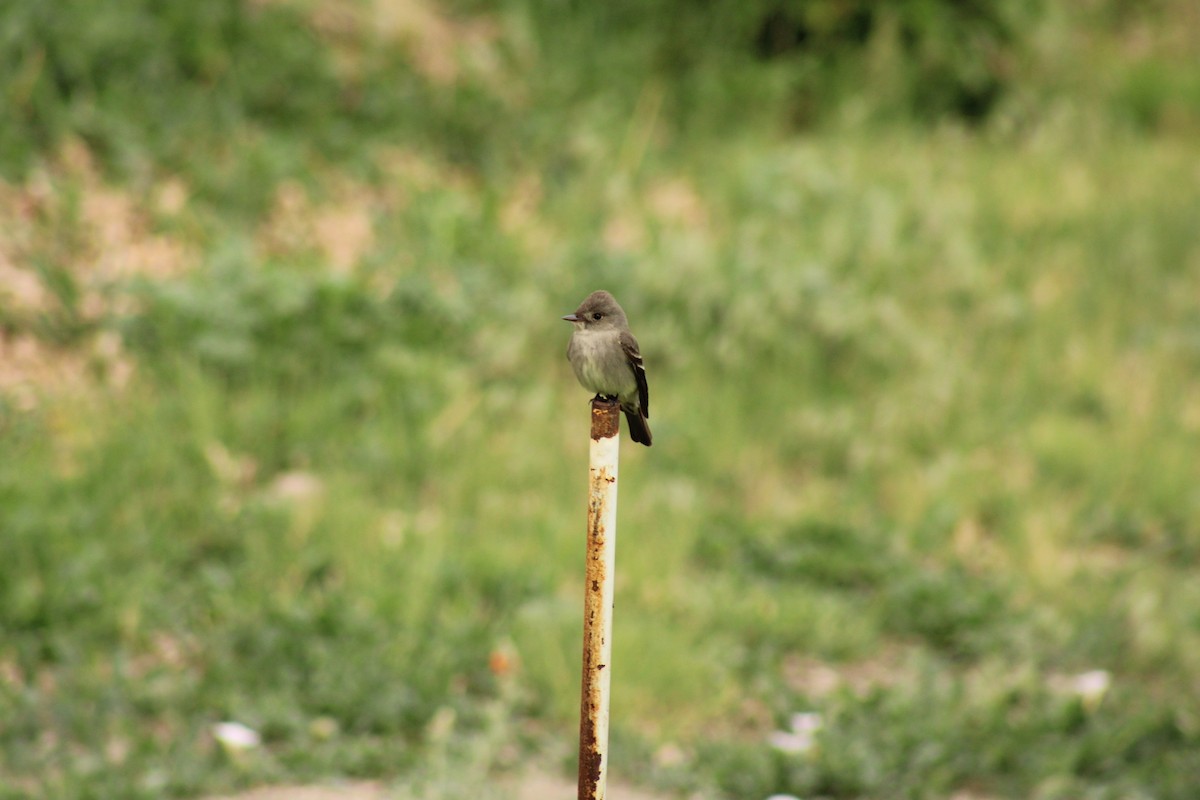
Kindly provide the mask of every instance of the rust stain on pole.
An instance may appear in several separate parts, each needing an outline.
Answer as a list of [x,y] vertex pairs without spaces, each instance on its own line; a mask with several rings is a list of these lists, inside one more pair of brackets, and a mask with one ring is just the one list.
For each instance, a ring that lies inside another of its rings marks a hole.
[[619,431],[619,403],[612,401],[597,399],[592,400],[591,409],[592,414],[591,435],[592,440],[615,437]]
[[618,403],[597,399],[592,402],[592,416],[588,504],[580,733],[578,800],[603,800],[606,790],[611,646],[616,526],[619,408]]

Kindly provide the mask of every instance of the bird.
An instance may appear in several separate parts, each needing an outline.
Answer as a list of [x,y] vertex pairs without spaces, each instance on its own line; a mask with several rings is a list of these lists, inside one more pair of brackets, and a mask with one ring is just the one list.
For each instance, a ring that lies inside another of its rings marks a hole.
[[647,419],[649,415],[649,395],[645,369],[637,340],[631,332],[623,309],[609,291],[599,290],[591,293],[573,313],[561,318],[574,326],[567,350],[567,357],[579,382],[585,389],[595,392],[598,398],[615,398],[627,418],[631,439],[648,447],[653,443]]

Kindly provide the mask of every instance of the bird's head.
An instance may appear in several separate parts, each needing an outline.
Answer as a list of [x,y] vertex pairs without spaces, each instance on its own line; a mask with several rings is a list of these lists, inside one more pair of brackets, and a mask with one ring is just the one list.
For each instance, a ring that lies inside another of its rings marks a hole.
[[573,323],[577,330],[595,330],[618,329],[627,327],[627,321],[623,310],[612,295],[605,291],[599,290],[589,295],[573,313],[562,317],[563,320]]

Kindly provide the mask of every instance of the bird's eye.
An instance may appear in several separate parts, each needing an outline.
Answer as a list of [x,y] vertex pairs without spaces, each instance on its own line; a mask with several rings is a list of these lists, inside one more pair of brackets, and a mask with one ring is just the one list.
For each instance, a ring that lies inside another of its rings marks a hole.
[[602,314],[598,312],[594,312],[592,316],[593,320],[599,321],[602,317]]

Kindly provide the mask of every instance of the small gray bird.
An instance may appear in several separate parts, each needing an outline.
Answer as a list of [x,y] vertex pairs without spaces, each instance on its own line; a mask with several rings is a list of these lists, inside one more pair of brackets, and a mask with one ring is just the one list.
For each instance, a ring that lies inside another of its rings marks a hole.
[[574,324],[574,329],[568,345],[567,356],[580,384],[602,397],[617,398],[628,422],[631,439],[649,447],[653,441],[648,424],[648,385],[637,341],[630,331],[625,313],[612,295],[602,289],[589,295],[573,313],[561,318]]

